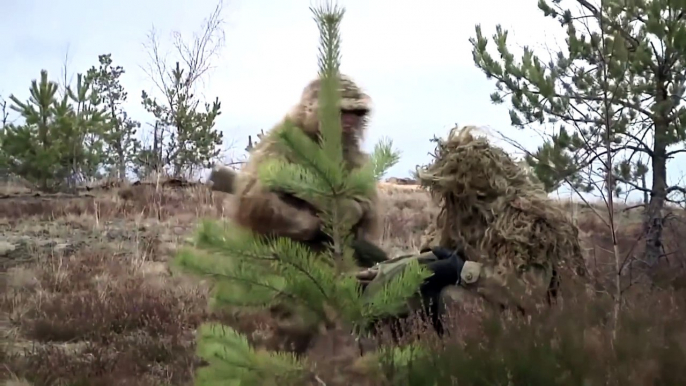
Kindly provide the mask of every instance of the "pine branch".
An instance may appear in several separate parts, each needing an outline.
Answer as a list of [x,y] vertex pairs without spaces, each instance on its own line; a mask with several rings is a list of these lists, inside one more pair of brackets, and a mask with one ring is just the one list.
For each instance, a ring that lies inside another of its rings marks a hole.
[[312,252],[305,246],[286,238],[265,239],[256,237],[236,227],[222,227],[212,221],[204,221],[197,237],[196,246],[211,253],[201,254],[183,250],[177,257],[176,263],[187,271],[197,274],[240,283],[269,290],[265,293],[247,291],[234,297],[223,291],[227,298],[237,298],[252,303],[266,303],[279,296],[285,296],[307,307],[321,318],[325,318],[324,307],[335,292],[336,275],[331,269],[329,258]]
[[296,358],[294,354],[262,351],[257,351],[251,348],[246,338],[229,327],[216,324],[204,324],[198,330],[198,355],[210,363],[210,366],[199,369],[196,379],[196,385],[225,385],[230,384],[243,385],[294,384],[304,381],[306,370],[304,361]]
[[411,260],[404,268],[403,272],[394,277],[384,285],[384,290],[371,292],[371,296],[365,296],[366,302],[363,317],[373,320],[388,315],[397,315],[405,305],[407,300],[417,294],[419,286],[424,280],[432,275],[432,272],[419,264],[417,260]]
[[318,196],[326,196],[339,185],[342,178],[340,167],[332,162],[321,147],[288,121],[277,133],[277,137],[285,150],[294,158],[291,163],[284,160],[274,159],[266,161],[259,171],[259,177],[266,186],[272,189],[284,190],[296,195],[302,195],[305,200],[313,199]]
[[319,114],[322,150],[328,155],[332,163],[338,167],[343,168],[343,159],[341,135],[340,108],[340,90],[339,83],[341,52],[341,43],[339,31],[341,21],[346,11],[329,2],[321,10],[310,8],[317,23],[320,35],[319,58],[319,75],[322,83],[319,98]]
[[371,162],[373,166],[374,174],[377,180],[381,179],[388,169],[397,164],[400,159],[401,153],[393,148],[393,143],[392,139],[386,137],[381,139],[375,146],[374,152],[372,153]]

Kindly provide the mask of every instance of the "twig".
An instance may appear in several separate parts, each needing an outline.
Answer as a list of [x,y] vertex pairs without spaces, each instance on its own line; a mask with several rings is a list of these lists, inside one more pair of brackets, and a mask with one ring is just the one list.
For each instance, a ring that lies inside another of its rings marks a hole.
[[315,373],[314,377],[316,381],[317,381],[319,385],[326,386],[326,383],[316,374]]

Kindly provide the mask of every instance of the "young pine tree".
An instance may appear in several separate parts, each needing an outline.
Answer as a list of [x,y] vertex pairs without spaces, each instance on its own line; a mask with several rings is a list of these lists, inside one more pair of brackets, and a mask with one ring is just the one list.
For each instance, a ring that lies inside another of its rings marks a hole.
[[[51,191],[63,188],[65,184],[79,178],[93,174],[98,170],[99,160],[98,133],[102,131],[104,121],[97,97],[90,92],[90,85],[79,76],[75,92],[68,89],[63,98],[58,99],[58,83],[49,80],[47,71],[41,71],[40,81],[33,80],[30,89],[30,99],[23,103],[15,95],[10,95],[11,109],[19,113],[24,120],[23,124],[7,124],[1,134],[0,143],[2,147],[0,164],[4,164],[9,173],[21,176],[41,190]],[[91,141],[90,146],[86,146],[86,141]]]
[[[165,84],[165,97],[166,103],[159,102],[156,98],[152,98],[144,91],[142,95],[144,108],[156,118],[155,128],[160,130],[156,130],[153,147],[157,146],[157,153],[156,158],[162,161],[163,166],[171,167],[171,174],[175,177],[192,177],[193,173],[203,168],[209,167],[211,162],[219,155],[223,139],[223,133],[216,129],[215,125],[217,117],[221,114],[221,104],[217,98],[210,104],[205,102],[204,111],[200,110],[200,103],[192,89],[195,81],[192,71],[185,71],[177,61],[175,68],[169,74],[170,84]],[[143,149],[141,155],[149,153],[151,149]],[[160,146],[163,140],[167,140],[166,146]],[[165,147],[164,155],[161,154]]]
[[[589,193],[606,184],[619,195],[622,186],[643,194],[646,204],[645,261],[652,265],[662,256],[663,207],[669,202],[686,203],[686,190],[676,181],[669,183],[667,170],[668,161],[684,151],[686,109],[683,102],[686,79],[684,72],[686,65],[686,3],[667,0],[605,0],[597,3],[584,0],[551,1],[539,0],[538,5],[544,16],[555,19],[566,32],[566,46],[559,52],[545,52],[543,61],[527,46],[518,61],[508,47],[508,32],[498,26],[492,40],[496,44],[498,55],[492,55],[487,51],[488,38],[483,36],[480,26],[476,26],[476,37],[472,39],[474,61],[487,77],[496,81],[498,91],[491,96],[493,103],[502,103],[507,95],[511,97],[512,107],[510,114],[513,126],[524,127],[532,123],[551,123],[559,130],[528,159],[536,174],[551,192],[565,183]],[[615,161],[607,161],[607,152]],[[573,7],[562,4],[572,3]]]
[[[237,228],[206,221],[201,228],[196,244],[197,250],[188,249],[179,254],[176,261],[183,269],[215,279],[213,306],[218,307],[263,309],[278,302],[293,307],[312,328],[344,327],[350,331],[377,318],[393,314],[415,293],[429,272],[412,263],[403,274],[387,283],[384,290],[366,296],[362,293],[351,269],[356,268],[349,245],[350,227],[342,210],[342,201],[356,195],[365,195],[387,168],[396,162],[399,155],[390,149],[390,141],[379,144],[370,163],[361,170],[349,172],[343,169],[338,84],[340,46],[339,27],[345,10],[327,5],[313,10],[320,32],[320,76],[322,80],[320,99],[321,140],[317,142],[311,140],[298,128],[287,123],[279,135],[282,142],[301,162],[297,165],[274,161],[261,170],[260,177],[266,185],[287,190],[325,209],[322,218],[333,241],[330,251],[315,254],[304,246],[286,238],[271,239],[261,238]],[[307,363],[288,353],[256,351],[249,346],[247,339],[229,327],[211,323],[201,326],[198,336],[198,352],[210,365],[197,371],[197,384],[281,385],[302,384],[307,372]]]
[[72,158],[73,172],[79,175],[82,180],[91,181],[102,177],[102,167],[105,160],[105,153],[103,137],[110,129],[110,123],[107,119],[102,101],[97,89],[93,88],[93,80],[82,74],[77,74],[76,88],[68,86],[66,90],[66,96],[56,110],[64,112],[59,115],[65,117],[59,121],[61,131],[68,135],[70,146],[68,153]]
[[88,78],[92,80],[94,90],[102,100],[106,110],[105,114],[109,124],[109,129],[102,133],[102,137],[107,147],[106,157],[104,163],[110,169],[110,174],[115,174],[119,180],[125,180],[127,168],[132,163],[140,145],[135,136],[140,123],[130,118],[122,106],[126,101],[128,94],[120,82],[120,78],[126,72],[122,66],[114,66],[112,61],[111,54],[98,55],[99,67],[92,67],[87,74]]

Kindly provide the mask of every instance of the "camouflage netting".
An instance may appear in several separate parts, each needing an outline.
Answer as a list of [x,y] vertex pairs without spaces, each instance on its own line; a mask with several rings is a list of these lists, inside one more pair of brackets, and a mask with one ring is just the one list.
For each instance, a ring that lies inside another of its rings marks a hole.
[[551,261],[560,275],[585,276],[586,272],[580,245],[578,229],[557,202],[549,198],[532,176],[512,159],[504,150],[491,145],[486,138],[474,135],[474,127],[459,128],[452,129],[447,140],[438,140],[433,163],[418,170],[417,174],[420,184],[428,190],[441,208],[438,217],[434,244],[452,248],[461,243],[471,255],[470,259],[486,262],[493,262],[497,259],[510,259],[515,266]]

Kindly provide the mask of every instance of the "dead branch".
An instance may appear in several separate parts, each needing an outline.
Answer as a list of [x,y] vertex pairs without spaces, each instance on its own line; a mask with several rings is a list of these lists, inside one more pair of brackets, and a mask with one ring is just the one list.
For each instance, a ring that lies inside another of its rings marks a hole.
[[209,17],[203,20],[202,28],[200,34],[194,33],[192,41],[190,44],[184,41],[182,35],[177,31],[173,31],[173,44],[182,60],[189,69],[187,81],[187,87],[191,88],[208,72],[215,67],[212,64],[212,59],[218,55],[225,42],[225,34],[223,29],[224,21],[222,17],[223,5],[223,0],[220,0]]
[[[186,65],[187,77],[184,86],[187,91],[192,91],[199,80],[210,70],[214,68],[212,62],[219,54],[225,43],[225,34],[223,29],[224,21],[222,17],[223,7],[223,0],[219,0],[213,12],[203,21],[200,33],[194,33],[190,43],[185,41],[180,31],[172,31],[172,43],[180,61]],[[156,88],[165,95],[173,79],[167,60],[168,52],[161,53],[161,43],[154,25],[147,35],[147,41],[142,44],[148,53],[149,61],[146,67],[140,66],[146,74],[153,82]],[[172,106],[172,102],[167,95],[167,102]]]
[[9,113],[7,110],[7,102],[4,98],[0,97],[0,129],[1,129],[8,125]]
[[166,64],[166,55],[162,55],[160,52],[160,46],[157,32],[154,26],[153,26],[147,35],[147,42],[144,42],[143,45],[147,52],[150,60],[147,64],[147,68],[142,66],[141,68],[161,93],[166,94],[167,86],[166,78],[169,74]]
[[[245,149],[246,152],[250,152],[254,147],[254,145],[258,142],[253,143],[251,134],[248,137],[248,144]],[[260,133],[256,134],[257,139],[261,141],[264,136],[264,130],[262,129]]]
[[61,71],[61,84],[63,96],[66,96],[69,88],[72,83],[73,79],[73,74],[70,75],[68,71],[69,63],[69,52],[70,44],[67,45]]

